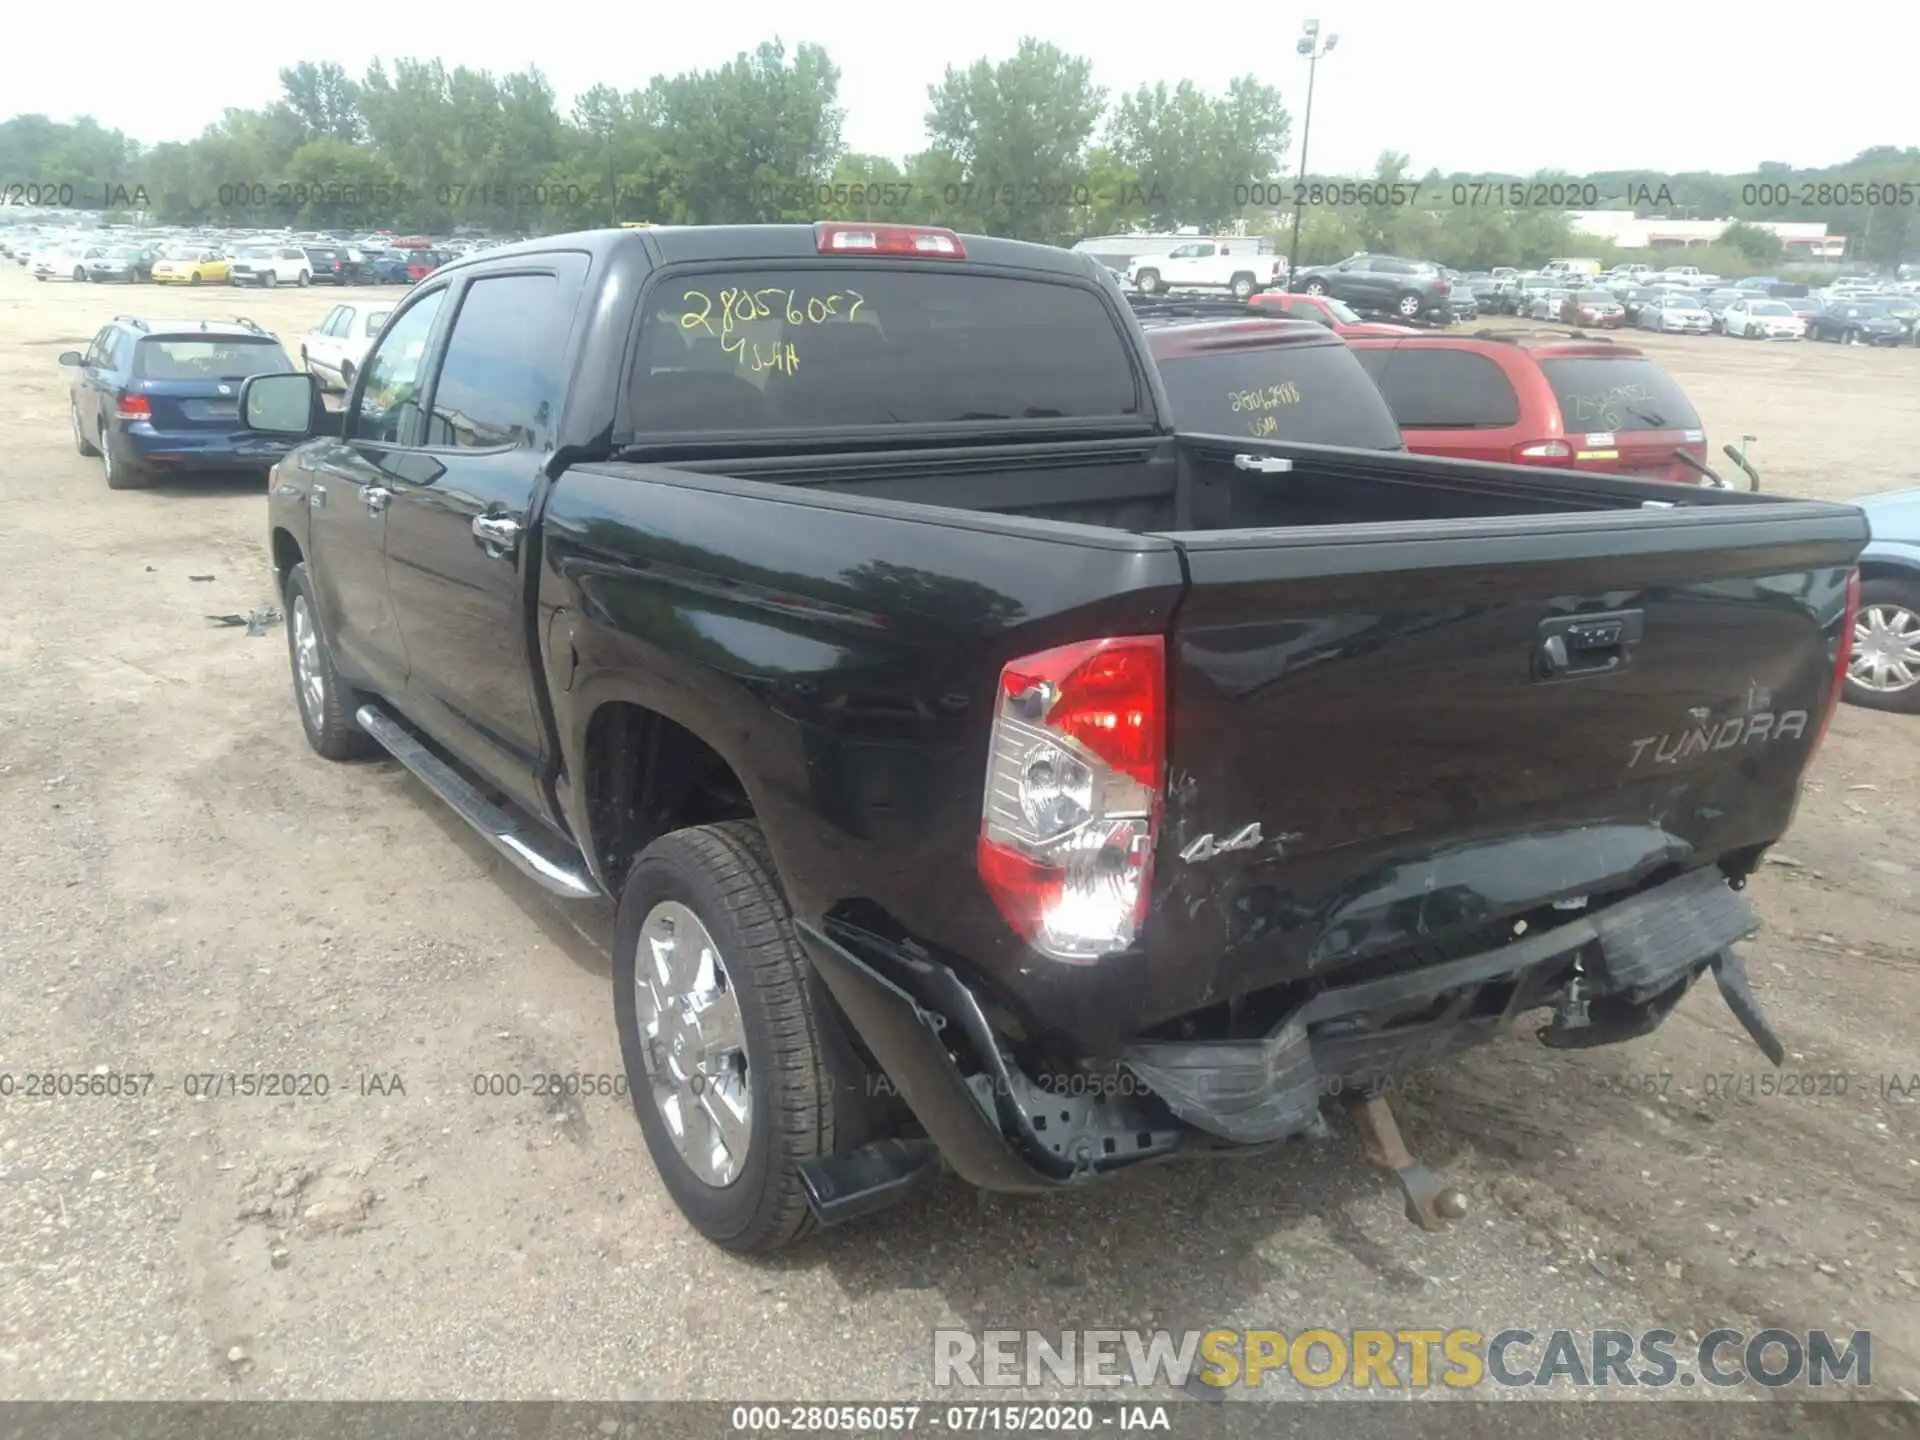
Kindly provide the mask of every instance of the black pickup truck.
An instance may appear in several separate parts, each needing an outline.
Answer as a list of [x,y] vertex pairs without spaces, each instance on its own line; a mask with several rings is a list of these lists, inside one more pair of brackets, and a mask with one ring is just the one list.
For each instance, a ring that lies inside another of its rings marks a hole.
[[1398,1144],[1385,1083],[1542,1010],[1547,1045],[1608,1044],[1650,1031],[1709,970],[1757,1042],[1780,1055],[1731,947],[1758,924],[1740,888],[1791,821],[1802,777],[1837,701],[1867,524],[1856,508],[1541,469],[1272,441],[1274,412],[1331,403],[1304,371],[1221,370],[1227,433],[1177,434],[1141,328],[1109,273],[1071,252],[920,227],[821,225],[652,229],[546,237],[445,265],[405,298],[337,414],[307,375],[254,377],[242,393],[249,427],[305,440],[274,471],[268,520],[302,726],[323,757],[390,752],[548,891],[618,901],[613,1008],[637,1114],[665,1184],[697,1228],[725,1247],[756,1252],[892,1201],[943,1165],[993,1191],[1046,1192],[1152,1160],[1276,1144],[1311,1127],[1336,1093],[1399,1175],[1414,1219],[1437,1226],[1464,1206]]

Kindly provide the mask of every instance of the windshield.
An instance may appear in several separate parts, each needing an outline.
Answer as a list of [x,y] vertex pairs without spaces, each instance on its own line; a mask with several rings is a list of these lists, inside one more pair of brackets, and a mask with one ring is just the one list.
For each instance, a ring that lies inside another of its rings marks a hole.
[[1119,420],[1140,417],[1143,405],[1130,351],[1102,295],[1083,286],[979,274],[942,273],[928,264],[911,270],[843,266],[729,271],[662,280],[648,298],[629,400],[632,428],[637,431],[792,430],[823,427],[1023,420]]
[[1699,416],[1677,384],[1658,366],[1645,358],[1623,356],[1618,358],[1587,357],[1540,360],[1540,368],[1560,403],[1564,428],[1571,433],[1601,431],[1691,430],[1700,428]]
[[1156,361],[1173,408],[1173,421],[1182,432],[1254,437],[1259,439],[1383,450],[1403,449],[1399,428],[1373,381],[1345,344],[1283,342],[1267,346],[1161,358]]
[[1793,315],[1793,311],[1786,305],[1777,301],[1762,301],[1750,304],[1749,313],[1757,315],[1770,316],[1789,317]]
[[1584,290],[1577,293],[1576,303],[1594,305],[1614,303],[1614,297],[1611,292],[1604,290]]
[[164,381],[239,381],[255,375],[285,372],[293,368],[279,343],[270,337],[221,336],[201,338],[145,338],[136,345],[133,373],[137,378]]
[[1341,324],[1361,323],[1362,317],[1343,302],[1330,296],[1321,298],[1321,306],[1329,317]]

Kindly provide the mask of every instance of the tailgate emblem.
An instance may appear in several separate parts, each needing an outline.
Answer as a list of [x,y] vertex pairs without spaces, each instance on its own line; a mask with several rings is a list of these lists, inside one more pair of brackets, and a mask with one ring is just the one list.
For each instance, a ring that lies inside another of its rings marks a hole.
[[1262,827],[1256,822],[1245,826],[1224,839],[1217,841],[1211,832],[1201,836],[1179,852],[1182,859],[1188,863],[1200,863],[1231,852],[1255,848],[1262,843]]
[[1757,743],[1804,738],[1809,719],[1807,711],[1761,712],[1713,723],[1706,717],[1711,713],[1697,708],[1688,712],[1695,723],[1690,729],[1636,739],[1627,769],[1636,768],[1652,749],[1651,760],[1656,765],[1674,764],[1697,754],[1740,748]]

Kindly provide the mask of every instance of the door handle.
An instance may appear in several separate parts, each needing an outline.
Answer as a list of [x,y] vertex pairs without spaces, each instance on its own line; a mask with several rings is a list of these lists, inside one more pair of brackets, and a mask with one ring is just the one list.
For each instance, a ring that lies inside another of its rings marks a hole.
[[503,558],[515,552],[522,529],[521,522],[510,517],[482,514],[473,519],[471,529],[477,541],[495,558]]
[[370,513],[379,513],[385,510],[393,497],[393,492],[385,487],[375,486],[366,486],[362,492],[365,505]]

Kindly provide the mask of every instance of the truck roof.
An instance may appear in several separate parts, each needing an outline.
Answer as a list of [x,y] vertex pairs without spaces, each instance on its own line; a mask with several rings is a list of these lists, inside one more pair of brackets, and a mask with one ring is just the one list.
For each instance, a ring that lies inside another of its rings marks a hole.
[[[583,251],[597,259],[610,257],[625,250],[643,253],[663,264],[710,260],[779,260],[820,258],[815,226],[809,223],[690,226],[655,226],[643,229],[609,228],[552,235],[496,247],[452,261],[442,269],[450,272],[474,264],[562,249]],[[960,235],[965,254],[962,263],[996,265],[1095,280],[1107,272],[1091,256],[1048,245],[969,234]]]

